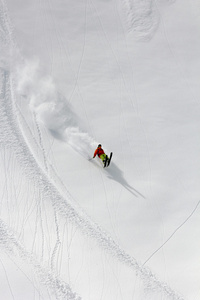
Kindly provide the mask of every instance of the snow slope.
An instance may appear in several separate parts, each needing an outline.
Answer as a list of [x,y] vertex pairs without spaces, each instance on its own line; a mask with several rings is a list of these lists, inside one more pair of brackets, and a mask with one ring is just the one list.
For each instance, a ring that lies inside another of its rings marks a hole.
[[[183,299],[196,300],[200,297],[199,232],[199,157],[200,143],[199,98],[200,92],[198,81],[200,75],[199,8],[198,1],[149,1],[129,0],[107,1],[89,0],[81,1],[45,0],[27,1],[0,0],[0,113],[1,165],[0,190],[1,194],[0,225],[0,255],[1,280],[0,299],[89,299],[93,300],[142,299]],[[98,159],[90,160],[99,141],[107,152],[114,151],[112,163],[108,169],[103,169]]]

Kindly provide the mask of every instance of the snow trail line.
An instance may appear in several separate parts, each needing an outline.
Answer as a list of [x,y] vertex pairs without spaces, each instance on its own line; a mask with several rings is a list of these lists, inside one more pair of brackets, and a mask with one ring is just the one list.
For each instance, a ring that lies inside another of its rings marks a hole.
[[[183,298],[170,288],[167,284],[162,282],[147,268],[138,263],[136,259],[127,254],[113,239],[85,214],[81,209],[76,207],[73,198],[67,190],[67,196],[63,196],[59,193],[58,189],[52,180],[50,180],[46,171],[40,164],[34,156],[24,137],[19,125],[17,102],[14,79],[9,71],[2,68],[0,69],[2,84],[0,94],[0,147],[12,150],[24,172],[39,190],[43,199],[51,202],[57,218],[58,214],[72,223],[86,236],[95,240],[99,246],[122,263],[132,268],[143,282],[145,288],[153,292],[160,292],[169,299],[174,300],[183,300]],[[71,290],[68,284],[62,281],[51,271],[44,269],[36,260],[32,255],[28,253],[15,237],[13,232],[0,220],[0,245],[6,252],[18,256],[31,264],[42,281],[48,286],[52,288],[58,299],[66,299],[71,300],[80,299]],[[0,27],[1,31],[0,40],[5,48],[11,52],[14,50],[14,44],[6,7],[3,0],[0,1]],[[52,254],[52,266],[54,262]]]
[[166,243],[167,245],[167,243],[175,234],[180,228],[184,226],[187,221],[191,218],[199,206],[200,204],[200,199],[197,204],[196,204],[194,208],[187,218],[177,227],[174,231],[161,246],[150,255],[143,264],[144,265],[156,254],[159,250],[163,248]]
[[[20,132],[19,128],[15,127],[17,124],[15,117],[17,113],[11,102],[12,91],[9,72],[0,69],[2,84],[0,94],[0,146],[4,149],[12,149],[24,171],[31,180],[38,186],[38,182],[36,180],[37,168],[33,158]],[[41,282],[49,288],[56,295],[56,299],[78,300],[82,299],[73,292],[68,284],[62,280],[52,271],[42,266],[31,253],[30,253],[19,243],[11,229],[0,219],[0,246],[7,254],[12,259],[9,255],[14,255],[15,257],[19,257],[26,262],[32,265]],[[31,169],[29,165],[29,158],[30,159]],[[53,256],[52,261],[53,263]]]
[[44,200],[50,200],[55,211],[61,216],[74,224],[83,234],[92,238],[98,243],[98,245],[122,263],[132,268],[142,280],[145,288],[151,291],[159,292],[171,299],[176,300],[183,300],[183,298],[174,291],[165,283],[160,281],[148,268],[143,266],[136,261],[136,259],[127,254],[113,239],[94,222],[79,208],[75,207],[73,198],[67,190],[67,197],[63,197],[45,172],[34,157],[24,138],[19,126],[17,118],[18,114],[16,103],[16,97],[14,81],[8,71],[4,71],[4,81],[1,96],[3,96],[0,106],[0,128],[5,128],[0,131],[0,142],[4,142],[4,146],[12,149],[24,171],[39,189]]
[[14,233],[6,226],[2,220],[0,220],[0,247],[6,250],[8,256],[13,255],[19,257],[32,265],[34,269],[41,281],[43,283],[52,290],[55,295],[57,299],[78,300],[82,300],[77,294],[72,291],[68,284],[61,280],[52,272],[48,269],[41,266],[39,262],[37,261],[33,255],[26,251],[22,244],[19,243],[15,237]]

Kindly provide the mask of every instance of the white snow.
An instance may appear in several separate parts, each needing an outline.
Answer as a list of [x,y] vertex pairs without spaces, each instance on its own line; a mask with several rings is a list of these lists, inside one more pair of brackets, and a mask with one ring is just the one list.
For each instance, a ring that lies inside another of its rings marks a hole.
[[[200,173],[199,163],[200,143],[199,135],[200,125],[199,86],[200,70],[200,35],[199,1],[174,0],[118,0],[114,1],[92,0],[34,0],[0,0],[0,189],[0,299],[38,300],[42,299],[93,300],[199,300],[200,262],[199,258],[200,238],[200,187],[199,183]],[[99,158],[90,160],[99,142],[107,153],[114,152],[110,168],[103,169]]]

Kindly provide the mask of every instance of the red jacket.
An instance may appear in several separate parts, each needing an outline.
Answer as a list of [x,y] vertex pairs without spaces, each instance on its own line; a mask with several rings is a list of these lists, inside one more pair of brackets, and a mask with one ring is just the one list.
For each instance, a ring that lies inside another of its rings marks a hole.
[[97,148],[94,153],[94,157],[93,155],[94,158],[97,154],[99,158],[101,156],[99,155],[105,154],[103,149],[101,148]]

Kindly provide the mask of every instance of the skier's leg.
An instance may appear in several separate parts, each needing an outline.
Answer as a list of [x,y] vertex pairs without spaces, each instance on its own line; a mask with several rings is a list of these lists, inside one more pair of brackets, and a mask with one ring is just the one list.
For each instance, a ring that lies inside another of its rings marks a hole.
[[101,154],[100,157],[103,162],[105,161],[107,155],[105,154]]

